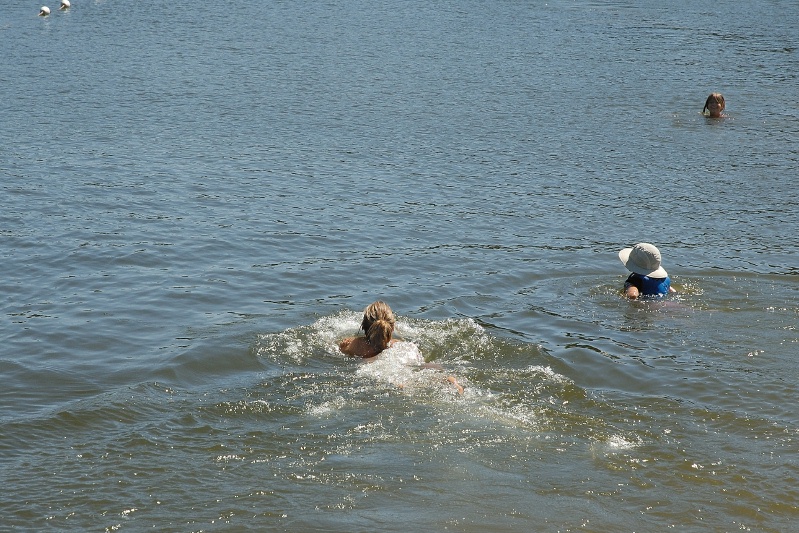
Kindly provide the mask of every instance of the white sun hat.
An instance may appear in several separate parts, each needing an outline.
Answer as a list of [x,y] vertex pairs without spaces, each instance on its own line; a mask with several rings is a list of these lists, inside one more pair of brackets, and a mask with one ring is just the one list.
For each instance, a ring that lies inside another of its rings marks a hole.
[[658,249],[654,245],[647,243],[638,243],[634,247],[622,249],[618,254],[620,259],[627,269],[638,274],[654,278],[664,278],[668,276],[667,271],[661,267],[661,255]]

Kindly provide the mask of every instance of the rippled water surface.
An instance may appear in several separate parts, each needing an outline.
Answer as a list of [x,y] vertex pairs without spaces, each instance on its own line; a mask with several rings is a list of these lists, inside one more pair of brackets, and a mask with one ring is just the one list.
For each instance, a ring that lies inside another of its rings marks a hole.
[[[795,193],[799,164],[799,6],[792,1],[720,2],[467,1],[191,2],[75,0],[72,9],[37,18],[39,4],[15,2],[0,15],[0,257],[3,267],[0,330],[0,472],[3,527],[14,530],[197,531],[790,531],[799,517],[799,364],[799,204]],[[365,365],[343,357],[336,343],[357,330],[362,309],[375,299],[387,300],[398,316],[397,333],[441,369],[407,365],[400,350]],[[627,303],[619,294],[626,273],[616,252],[641,240],[657,243],[678,294],[665,301]],[[714,121],[699,114],[707,94],[724,92],[728,117]],[[445,379],[450,375],[466,387],[462,395]]]

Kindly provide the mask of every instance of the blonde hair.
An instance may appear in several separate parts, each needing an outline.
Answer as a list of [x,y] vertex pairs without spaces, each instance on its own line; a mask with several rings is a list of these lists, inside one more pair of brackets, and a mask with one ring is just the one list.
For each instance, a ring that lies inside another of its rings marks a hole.
[[387,348],[391,340],[394,327],[393,323],[386,320],[378,319],[370,326],[366,333],[366,338],[369,344],[379,352],[381,352]]
[[702,112],[703,114],[708,111],[709,104],[713,101],[719,104],[723,111],[725,107],[725,101],[724,96],[720,93],[712,93],[707,98]]
[[384,321],[389,323],[393,332],[395,321],[395,317],[390,307],[384,301],[376,301],[365,308],[363,318],[361,325],[361,329],[367,334],[367,338],[369,337],[368,332],[373,324],[378,321]]

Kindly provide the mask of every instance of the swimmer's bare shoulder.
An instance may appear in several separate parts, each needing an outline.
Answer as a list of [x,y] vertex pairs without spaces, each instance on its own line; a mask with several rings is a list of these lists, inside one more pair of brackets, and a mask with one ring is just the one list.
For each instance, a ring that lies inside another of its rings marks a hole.
[[357,337],[349,337],[344,339],[339,343],[339,347],[340,351],[347,355],[354,356],[360,356],[363,350],[363,346],[360,345],[363,343],[361,338]]
[[346,338],[339,342],[339,350],[346,354],[349,354],[350,347],[354,338],[355,337],[349,337],[351,338]]
[[[365,359],[376,357],[378,354],[372,345],[367,342],[365,338],[361,337],[350,337],[342,340],[339,344],[339,348],[341,352],[347,355],[355,357],[360,357]],[[392,340],[390,344],[392,344],[396,341]]]

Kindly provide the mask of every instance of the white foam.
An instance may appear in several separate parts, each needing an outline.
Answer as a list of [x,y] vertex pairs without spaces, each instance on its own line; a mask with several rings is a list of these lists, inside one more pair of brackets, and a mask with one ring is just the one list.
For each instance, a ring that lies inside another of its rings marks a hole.
[[412,372],[414,361],[418,361],[417,356],[421,359],[421,354],[413,343],[397,343],[414,347],[401,346],[393,347],[383,351],[379,357],[360,366],[357,371],[358,375],[398,385],[402,385],[412,379]]
[[606,444],[609,449],[613,451],[633,449],[641,444],[639,438],[634,441],[628,439],[620,435],[612,435],[607,439]]
[[323,404],[311,406],[308,410],[309,414],[316,417],[325,417],[342,409],[347,404],[343,397],[338,396],[330,401],[323,402]]

